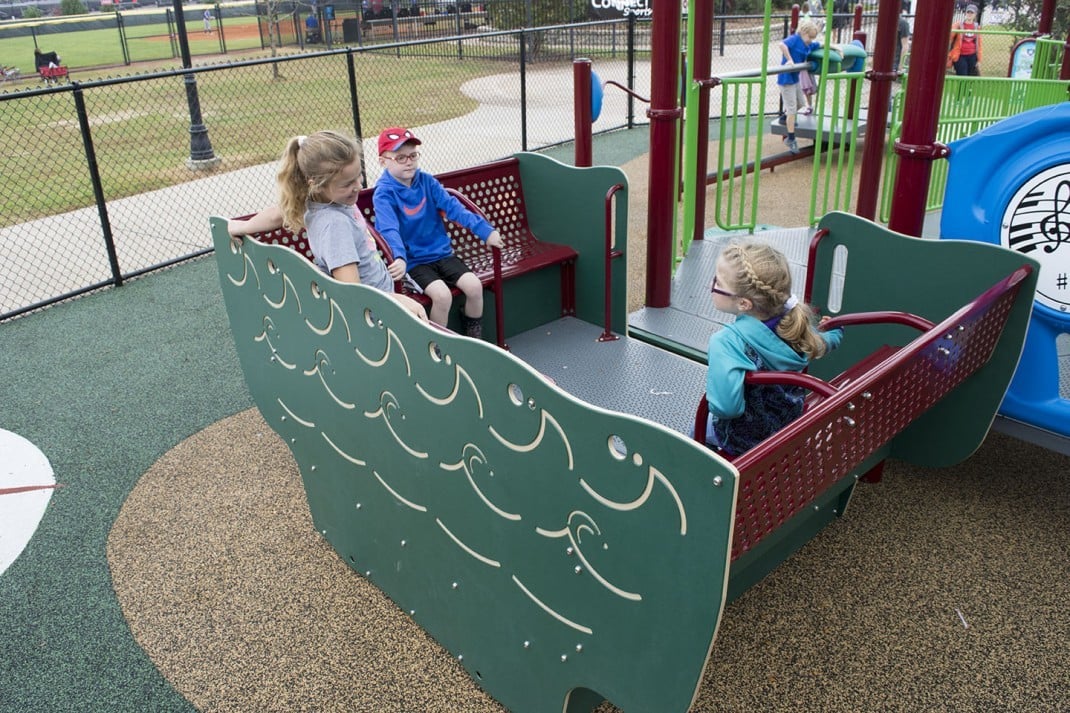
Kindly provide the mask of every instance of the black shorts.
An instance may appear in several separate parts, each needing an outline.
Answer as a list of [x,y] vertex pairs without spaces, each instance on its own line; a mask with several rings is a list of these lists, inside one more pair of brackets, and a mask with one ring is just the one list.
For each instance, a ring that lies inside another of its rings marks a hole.
[[434,262],[420,265],[409,268],[408,272],[411,278],[423,289],[436,280],[441,279],[451,288],[455,286],[462,275],[472,270],[460,259],[454,254]]

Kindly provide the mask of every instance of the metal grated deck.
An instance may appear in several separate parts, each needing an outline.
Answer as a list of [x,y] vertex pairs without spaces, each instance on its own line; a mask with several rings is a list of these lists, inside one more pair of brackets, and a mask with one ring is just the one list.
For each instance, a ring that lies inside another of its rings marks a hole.
[[555,381],[562,389],[587,402],[610,410],[641,416],[686,435],[690,434],[696,405],[705,390],[706,366],[627,336],[611,342],[598,342],[602,328],[574,318],[563,318],[509,338],[509,348],[512,353]]

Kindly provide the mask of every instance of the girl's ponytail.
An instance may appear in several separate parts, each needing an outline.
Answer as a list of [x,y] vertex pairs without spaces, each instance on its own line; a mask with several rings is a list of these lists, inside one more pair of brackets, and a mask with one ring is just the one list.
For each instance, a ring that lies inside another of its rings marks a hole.
[[303,219],[309,192],[309,181],[301,169],[298,157],[303,137],[293,137],[288,142],[281,157],[277,180],[279,192],[279,202],[283,215],[283,226],[296,234],[304,227]]

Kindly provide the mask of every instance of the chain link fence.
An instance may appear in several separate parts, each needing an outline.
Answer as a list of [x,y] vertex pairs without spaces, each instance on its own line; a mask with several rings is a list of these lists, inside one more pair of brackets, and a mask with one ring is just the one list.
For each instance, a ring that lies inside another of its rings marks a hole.
[[[488,0],[487,4],[452,0],[339,0],[332,2],[247,0],[185,9],[182,16],[193,58],[277,49],[284,52],[359,47],[457,37],[471,37],[515,26],[495,28],[495,24],[524,17],[524,0]],[[180,59],[177,18],[169,2],[160,7],[3,23],[0,27],[0,52],[6,65],[20,66],[24,77],[34,74],[33,50],[56,51],[72,73],[89,68],[135,65],[142,62]],[[722,57],[727,46],[759,43],[763,35],[762,15],[720,15],[715,20],[713,47]],[[533,15],[527,26],[566,24],[605,19],[607,11],[582,0],[563,0],[552,22]],[[834,41],[849,41],[849,15],[834,16]],[[774,16],[771,34],[778,39],[788,34],[789,15]],[[865,15],[862,28],[872,33],[876,15]]]
[[[536,150],[573,140],[572,58],[589,57],[602,82],[615,82],[649,98],[650,22],[631,18],[502,32],[484,31],[438,39],[351,47],[157,73],[0,93],[4,129],[0,140],[0,320],[209,251],[208,215],[246,215],[273,203],[275,162],[288,137],[330,128],[363,138],[368,186],[379,177],[374,137],[387,125],[408,125],[424,140],[422,167],[433,173],[474,165],[525,150]],[[764,41],[760,17],[735,17],[716,30],[714,73],[758,68]],[[645,106],[624,92],[607,86],[601,115],[593,128],[600,133],[645,122]],[[464,16],[461,9],[442,13],[446,17]]]
[[[0,144],[0,320],[209,251],[209,215],[236,216],[254,212],[275,202],[275,161],[289,137],[329,128],[363,138],[369,186],[379,175],[375,142],[379,130],[397,124],[412,126],[424,142],[422,168],[434,174],[572,140],[573,136],[572,56],[593,56],[598,73],[649,97],[649,53],[649,24],[621,22],[524,32],[484,33],[480,37],[407,44],[377,50],[352,48],[0,94],[5,129]],[[595,130],[606,131],[634,125],[635,100],[618,91],[607,96]],[[193,144],[208,145],[208,159],[190,160]]]

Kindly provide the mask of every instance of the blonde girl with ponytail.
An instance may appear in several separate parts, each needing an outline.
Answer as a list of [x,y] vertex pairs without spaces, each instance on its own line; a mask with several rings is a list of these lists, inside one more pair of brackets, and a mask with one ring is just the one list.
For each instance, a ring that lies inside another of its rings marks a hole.
[[788,260],[776,249],[762,243],[741,243],[727,246],[719,256],[711,289],[714,306],[721,311],[736,315],[735,322],[714,333],[709,342],[706,392],[710,415],[707,427],[707,444],[727,456],[736,457],[801,415],[805,393],[802,388],[776,385],[746,385],[743,380],[748,371],[803,371],[809,363],[840,344],[842,329],[821,332],[811,309],[793,294]]
[[[362,220],[357,219],[354,208],[362,186],[361,148],[354,139],[332,131],[320,131],[308,136],[295,136],[288,141],[282,154],[278,174],[279,206],[264,212],[264,218],[256,222],[244,220],[262,230],[267,222],[281,220],[283,226],[295,233],[304,228],[316,264],[321,270],[339,281],[365,284],[388,294],[413,315],[424,322],[428,319],[424,308],[411,298],[393,291],[393,280]],[[227,229],[252,232],[252,227],[241,227],[242,221],[232,222]]]

